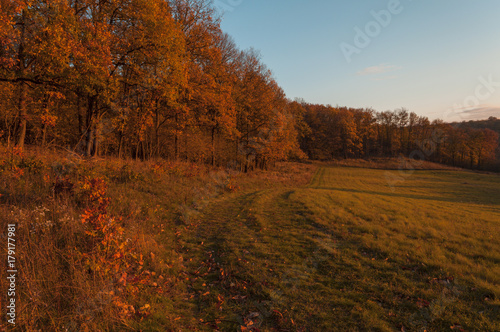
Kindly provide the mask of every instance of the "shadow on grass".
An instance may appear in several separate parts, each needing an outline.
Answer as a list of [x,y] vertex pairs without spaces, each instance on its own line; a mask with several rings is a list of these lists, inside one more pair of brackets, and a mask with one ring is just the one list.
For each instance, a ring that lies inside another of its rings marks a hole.
[[[457,200],[457,197],[442,197],[438,196],[422,195],[399,193],[384,192],[365,190],[352,189],[329,187],[315,186],[311,186],[310,189],[327,190],[338,191],[350,193],[356,193],[370,195],[375,195],[398,198],[414,199],[418,200],[433,201],[447,202],[454,203],[471,203],[483,205],[500,205],[500,200],[494,198],[486,194],[487,197],[478,197],[476,192],[462,192],[460,198],[463,200]],[[488,201],[482,201],[488,197]]]

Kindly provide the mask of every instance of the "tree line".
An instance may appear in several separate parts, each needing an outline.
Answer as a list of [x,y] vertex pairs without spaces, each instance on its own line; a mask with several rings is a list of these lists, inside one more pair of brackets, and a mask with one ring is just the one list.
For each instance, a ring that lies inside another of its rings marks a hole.
[[[427,117],[418,115],[403,108],[394,111],[376,112],[371,109],[360,109],[308,104],[303,101],[300,105],[303,109],[303,118],[309,128],[309,133],[301,138],[301,148],[313,159],[327,160],[338,158],[356,158],[380,156],[390,157],[403,156],[414,159],[431,161],[459,167],[478,169],[500,170],[500,156],[499,133],[485,126],[473,125],[477,122],[452,123],[445,123],[441,120],[430,121]],[[494,118],[490,118],[489,122],[496,123]],[[480,125],[486,121],[477,121]]]
[[242,169],[263,168],[277,160],[309,158],[316,159],[408,155],[428,144],[436,150],[426,158],[459,166],[482,167],[493,161],[497,135],[485,129],[461,129],[402,110],[378,113],[369,109],[341,108],[289,100],[255,50],[240,50],[232,39],[220,29],[220,17],[209,0],[5,0],[0,3],[0,139],[9,146],[17,145],[21,150],[25,144],[43,146],[60,146],[88,156],[113,155],[124,158],[185,160],[220,165],[236,162]]

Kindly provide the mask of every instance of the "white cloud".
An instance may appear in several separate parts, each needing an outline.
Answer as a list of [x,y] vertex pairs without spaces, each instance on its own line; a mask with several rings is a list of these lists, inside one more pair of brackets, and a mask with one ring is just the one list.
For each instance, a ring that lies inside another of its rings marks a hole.
[[[500,118],[500,106],[492,105],[479,105],[472,108],[468,107],[456,108],[451,113],[447,113],[445,118],[442,119],[446,122],[459,122],[473,120],[483,120],[487,119],[491,116],[495,117]],[[433,114],[438,114],[437,112]]]
[[399,70],[403,67],[400,66],[384,64],[383,64],[375,66],[369,67],[357,72],[357,75],[363,76],[368,75],[373,75],[386,73]]
[[467,120],[471,120],[486,119],[491,116],[498,117],[500,117],[500,107],[490,106],[482,106],[482,105],[478,107],[473,109],[469,109],[462,112],[467,118]]

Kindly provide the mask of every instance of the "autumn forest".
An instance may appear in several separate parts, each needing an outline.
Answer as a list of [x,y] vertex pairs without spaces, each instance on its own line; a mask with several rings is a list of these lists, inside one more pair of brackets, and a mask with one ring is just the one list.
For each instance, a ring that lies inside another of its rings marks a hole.
[[406,155],[416,159],[426,159],[463,167],[493,169],[498,153],[498,134],[488,129],[474,129],[430,120],[403,109],[378,113],[370,109],[356,109],[309,104],[301,100],[289,101],[255,50],[240,50],[230,36],[221,31],[219,15],[209,2],[201,0],[95,1],[80,0],[62,1],[2,1],[0,35],[0,106],[2,110],[0,126],[0,139],[8,146],[16,145],[21,148],[25,145],[60,147],[86,155],[112,155],[122,158],[184,160],[224,166],[234,163],[245,169],[262,168],[277,160],[312,158],[324,160],[339,158]]
[[[222,27],[222,15],[210,0],[0,0],[0,243],[1,331],[263,331],[500,331],[500,244],[498,235],[500,216],[500,121],[491,107],[482,121],[447,122],[430,118],[404,107],[389,110],[313,103],[301,98],[290,98],[259,52],[251,48],[243,50]],[[358,107],[392,85],[383,85],[377,76],[358,76],[353,96]],[[317,14],[328,5],[337,13],[351,12],[357,19],[360,3],[342,1],[293,2],[297,6]],[[246,9],[265,8],[269,1],[240,1],[240,12],[258,22]],[[399,35],[406,17],[420,13],[409,9],[395,19],[392,28]],[[392,36],[387,25],[387,34],[372,43],[380,45],[364,51],[368,57]],[[398,65],[381,65],[367,68],[376,74],[396,68],[407,69]],[[310,81],[300,77],[299,89],[318,90]],[[410,99],[393,99],[390,104],[422,99],[409,88]],[[332,99],[349,93],[327,89]],[[396,1],[389,1],[385,17]]]

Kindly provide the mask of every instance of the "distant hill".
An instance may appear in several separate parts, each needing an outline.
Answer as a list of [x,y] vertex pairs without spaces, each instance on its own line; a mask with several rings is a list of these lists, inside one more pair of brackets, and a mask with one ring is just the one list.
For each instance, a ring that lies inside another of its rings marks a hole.
[[[451,123],[454,127],[478,129],[488,129],[492,130],[496,132],[500,135],[500,119],[492,116],[485,120],[477,120],[465,121],[457,123]],[[496,170],[500,169],[500,139],[496,151],[497,165]]]
[[500,134],[500,119],[499,119],[495,117],[491,117],[486,120],[477,120],[465,121],[451,124],[457,127],[467,128],[482,129],[489,129],[494,131]]

